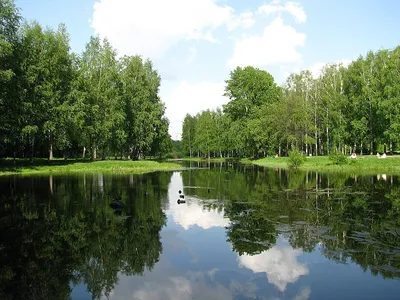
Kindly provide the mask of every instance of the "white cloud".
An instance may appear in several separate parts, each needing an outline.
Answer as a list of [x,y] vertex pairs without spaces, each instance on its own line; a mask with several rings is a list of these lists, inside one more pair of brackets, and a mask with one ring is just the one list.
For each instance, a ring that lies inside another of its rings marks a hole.
[[168,89],[167,89],[165,85],[161,87],[161,99],[166,103],[166,115],[170,121],[170,134],[173,139],[180,138],[182,123],[187,112],[188,114],[194,115],[203,110],[217,108],[228,102],[228,98],[223,96],[225,86],[225,82],[217,82],[203,81],[192,83],[184,80],[177,85]]
[[308,68],[308,70],[310,70],[314,79],[319,78],[319,77],[321,74],[323,68],[326,64],[327,63],[318,62],[316,63],[315,63]]
[[227,25],[229,30],[231,31],[236,29],[240,27],[247,29],[251,27],[255,24],[255,20],[253,17],[253,12],[247,11],[249,12],[243,12],[236,18],[231,19],[228,23]]
[[307,69],[311,71],[313,78],[319,78],[322,73],[323,68],[328,65],[334,64],[339,65],[343,65],[341,66],[346,67],[353,61],[346,59],[340,59],[342,60],[338,60],[332,63],[330,63],[316,62]]
[[213,227],[224,227],[229,225],[229,219],[225,218],[223,211],[219,212],[215,210],[207,210],[199,203],[199,199],[192,197],[186,199],[187,203],[183,205],[177,203],[178,195],[178,191],[183,189],[183,183],[181,175],[179,172],[174,172],[168,189],[169,203],[169,212],[172,216],[175,222],[180,225],[186,230],[195,225],[196,225],[204,229],[209,229]]
[[196,47],[192,46],[190,47],[188,53],[189,51],[188,56],[186,62],[188,64],[190,64],[194,62],[197,56],[197,52],[198,52]]
[[232,69],[238,66],[245,66],[250,65],[258,67],[262,67],[274,65],[291,64],[300,62],[302,58],[301,54],[297,50],[297,48],[303,46],[305,42],[306,36],[304,33],[299,33],[292,27],[283,23],[283,19],[281,17],[277,17],[270,25],[266,26],[262,35],[258,36],[246,36],[236,42],[234,48],[233,55],[228,61],[228,66]]
[[296,22],[299,23],[305,23],[307,19],[306,13],[305,12],[303,8],[299,3],[295,2],[288,2],[284,5],[280,5],[279,2],[281,1],[274,1],[270,4],[266,4],[259,7],[258,12],[259,14],[262,13],[269,15],[282,12],[286,12],[293,16],[294,17]]
[[300,254],[300,250],[296,250],[289,246],[280,246],[276,245],[268,250],[261,253],[261,254],[252,256],[248,255],[238,256],[239,266],[248,268],[249,269],[256,273],[261,272],[266,272],[268,281],[276,286],[280,291],[284,291],[288,283],[293,283],[297,281],[301,275],[307,275],[309,272],[307,266],[298,262],[296,257]]
[[107,37],[112,45],[122,54],[139,54],[152,59],[159,58],[173,45],[182,40],[201,39],[216,42],[212,31],[225,24],[231,28],[233,23],[237,23],[241,26],[248,26],[251,18],[247,15],[235,17],[234,10],[230,6],[217,4],[214,0],[145,0],[98,0],[94,5],[94,10],[91,23],[94,32],[102,38]]

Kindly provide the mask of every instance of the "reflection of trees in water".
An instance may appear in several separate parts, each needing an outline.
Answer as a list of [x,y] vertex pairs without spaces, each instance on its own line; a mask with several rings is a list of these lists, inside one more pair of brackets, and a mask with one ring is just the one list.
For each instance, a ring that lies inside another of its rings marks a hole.
[[[213,207],[224,206],[225,215],[232,221],[227,228],[228,239],[239,254],[257,254],[270,248],[276,241],[278,235],[283,234],[294,248],[301,248],[309,253],[317,248],[328,258],[340,262],[354,261],[365,270],[369,269],[374,274],[379,274],[385,277],[400,277],[400,188],[397,178],[389,177],[386,182],[370,176],[351,176],[343,174],[321,174],[313,172],[291,172],[270,169],[262,170],[250,170],[225,167],[217,170],[194,170],[183,174],[184,186],[212,187],[210,194],[206,189],[187,190],[186,193],[193,193],[202,198],[204,207]],[[206,199],[219,199],[219,204],[209,204]]]
[[[135,183],[130,186],[126,184],[130,177],[110,177],[104,175],[100,189],[95,176],[87,176],[85,180],[81,177],[53,177],[50,191],[48,181],[38,178],[20,179],[15,182],[1,180],[0,188],[8,194],[0,197],[0,234],[2,238],[0,244],[1,265],[0,276],[0,299],[68,299],[71,293],[70,283],[84,282],[95,300],[103,294],[108,294],[117,282],[119,271],[128,275],[142,274],[146,268],[151,269],[158,260],[162,250],[159,233],[166,221],[166,217],[162,211],[160,199],[167,199],[166,190],[157,190],[158,183],[166,187],[169,181],[168,176],[144,176],[134,177]],[[109,206],[111,195],[119,194],[127,205],[122,215],[116,215]],[[147,190],[150,195],[144,195]]]

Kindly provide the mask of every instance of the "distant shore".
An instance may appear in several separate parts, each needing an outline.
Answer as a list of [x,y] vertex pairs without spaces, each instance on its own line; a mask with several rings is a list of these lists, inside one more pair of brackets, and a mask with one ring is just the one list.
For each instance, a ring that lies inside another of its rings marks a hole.
[[67,161],[60,159],[51,160],[50,162],[44,159],[37,159],[32,163],[26,159],[17,159],[15,165],[12,159],[2,159],[0,162],[0,176],[17,174],[26,175],[34,174],[75,173],[93,172],[114,173],[126,173],[141,174],[156,171],[165,171],[182,169],[181,165],[171,162],[161,162],[149,160],[141,160],[137,161],[125,160],[127,161],[119,160],[89,161],[90,160],[76,160],[72,159]]
[[[361,156],[358,156],[357,159],[348,159],[348,164],[338,165],[334,164],[329,158],[328,156],[320,156],[306,157],[304,164],[297,168],[300,170],[317,171],[333,172],[352,173],[370,175],[368,174],[374,175],[378,173],[383,174],[400,175],[400,156],[388,156],[385,158],[378,159],[375,155],[365,155]],[[272,168],[289,169],[289,157],[277,157],[279,158],[270,157],[266,158],[256,159],[235,159],[239,162],[245,164],[252,164]],[[235,160],[232,158],[185,158],[180,160],[188,161],[211,162],[221,162]]]
[[[348,164],[338,165],[334,164],[327,156],[306,157],[305,162],[297,169],[302,170],[335,172],[357,173],[362,174],[372,174],[381,173],[395,175],[400,175],[400,156],[388,156],[385,158],[378,159],[375,155],[365,155],[363,156],[359,156],[355,159],[348,159]],[[254,160],[246,160],[254,164],[267,167],[289,169],[289,157],[279,157],[277,158],[265,158]]]

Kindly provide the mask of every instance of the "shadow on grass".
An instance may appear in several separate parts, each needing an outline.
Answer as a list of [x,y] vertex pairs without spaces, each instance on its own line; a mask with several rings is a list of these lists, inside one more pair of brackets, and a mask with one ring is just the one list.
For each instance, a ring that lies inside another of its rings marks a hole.
[[0,172],[19,172],[23,169],[30,170],[36,170],[40,167],[62,166],[71,165],[78,163],[87,163],[94,162],[89,159],[71,159],[67,160],[61,159],[55,159],[50,161],[47,159],[39,158],[35,159],[32,163],[30,159],[16,159],[16,160],[5,158],[0,158]]

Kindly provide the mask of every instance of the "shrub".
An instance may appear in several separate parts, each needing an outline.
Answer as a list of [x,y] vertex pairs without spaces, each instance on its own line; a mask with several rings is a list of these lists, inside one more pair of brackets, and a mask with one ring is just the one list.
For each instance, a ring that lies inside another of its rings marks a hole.
[[349,163],[349,160],[346,155],[336,150],[333,150],[329,156],[330,161],[331,160],[333,164],[338,165],[344,165]]
[[296,168],[300,166],[305,162],[305,158],[299,150],[296,149],[290,152],[289,153],[289,167]]

